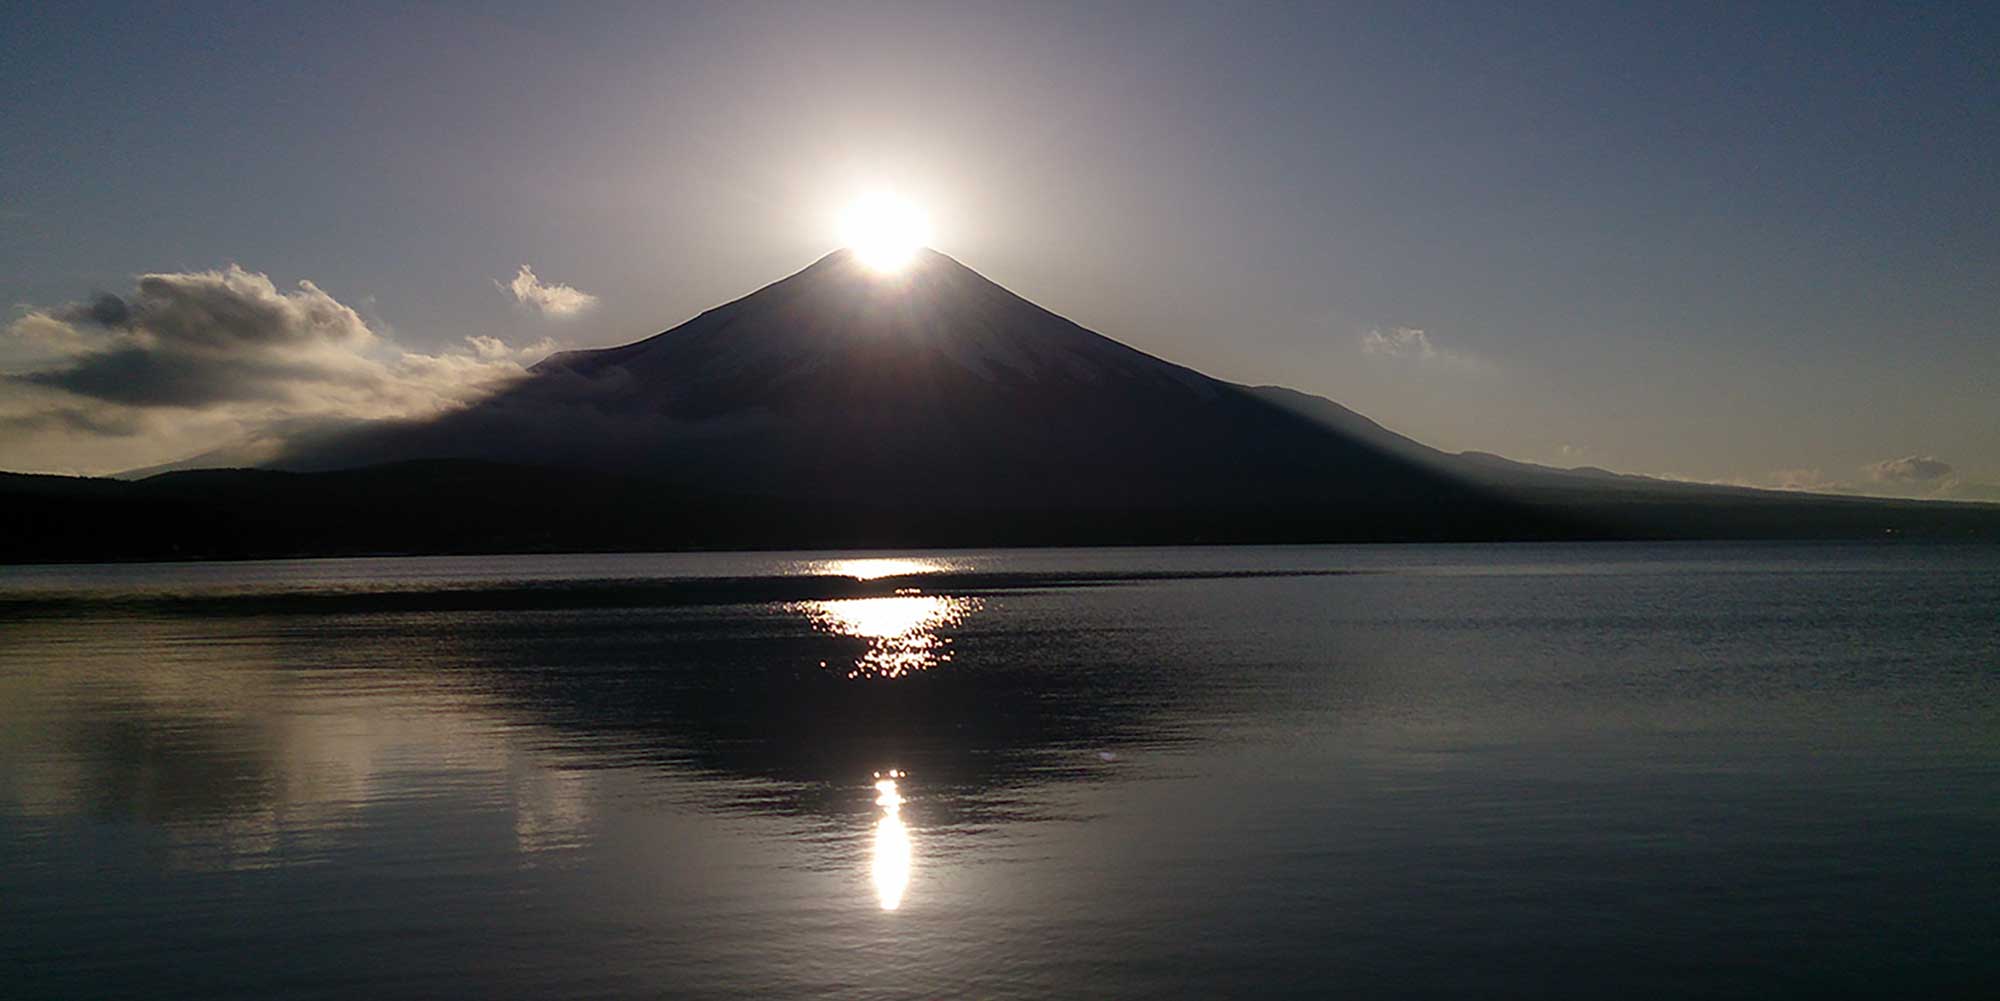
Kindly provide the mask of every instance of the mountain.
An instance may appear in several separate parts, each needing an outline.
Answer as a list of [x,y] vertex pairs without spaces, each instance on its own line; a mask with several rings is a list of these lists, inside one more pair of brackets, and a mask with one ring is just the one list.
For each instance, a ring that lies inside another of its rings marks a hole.
[[1592,470],[1557,470],[1475,453],[1448,454],[1394,433],[1337,403],[1279,387],[1234,385],[1132,349],[1027,302],[944,255],[927,251],[904,273],[878,275],[844,252],[658,335],[621,347],[559,353],[495,396],[437,418],[346,427],[294,443],[265,470],[174,471],[126,482],[0,475],[0,513],[22,529],[0,546],[0,560],[442,552],[932,545],[1926,535],[2000,537],[2000,508],[1870,501],[1677,484]]
[[558,354],[539,364],[526,381],[467,410],[422,423],[388,425],[298,450],[275,464],[295,471],[341,468],[379,462],[441,457],[589,468],[747,494],[908,507],[1007,510],[1151,510],[1337,503],[1379,512],[1487,502],[1458,481],[1396,454],[1378,439],[1329,429],[1247,390],[1145,354],[1046,311],[933,250],[893,277],[874,273],[843,250],[790,277],[655,336],[623,347]]

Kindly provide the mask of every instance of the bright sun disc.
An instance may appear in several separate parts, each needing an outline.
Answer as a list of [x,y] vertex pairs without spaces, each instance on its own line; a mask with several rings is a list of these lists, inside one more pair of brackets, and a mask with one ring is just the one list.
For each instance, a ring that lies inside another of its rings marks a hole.
[[862,198],[849,207],[842,219],[842,239],[864,265],[881,272],[895,272],[905,267],[926,244],[930,237],[928,220],[920,209],[908,202],[887,194],[876,194]]

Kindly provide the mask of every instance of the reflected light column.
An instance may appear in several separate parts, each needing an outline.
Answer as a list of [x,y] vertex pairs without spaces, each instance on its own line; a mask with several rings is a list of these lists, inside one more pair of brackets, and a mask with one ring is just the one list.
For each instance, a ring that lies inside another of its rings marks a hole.
[[878,772],[875,785],[878,795],[875,801],[884,811],[876,825],[872,867],[872,876],[880,907],[886,911],[893,911],[899,907],[910,876],[912,851],[910,837],[899,812],[903,799],[899,793],[896,780],[904,774],[891,769],[885,776]]

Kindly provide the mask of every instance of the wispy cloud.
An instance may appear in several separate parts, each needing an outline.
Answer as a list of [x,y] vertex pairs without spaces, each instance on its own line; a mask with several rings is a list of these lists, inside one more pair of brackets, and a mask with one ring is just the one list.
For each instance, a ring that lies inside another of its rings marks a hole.
[[1953,465],[1932,455],[1913,455],[1866,464],[1859,468],[1857,477],[1846,479],[1825,474],[1820,468],[1790,468],[1774,470],[1761,478],[1720,481],[1729,485],[1821,493],[1851,494],[1911,499],[2000,501],[2000,485],[1970,481],[1961,475]]
[[1476,362],[1472,355],[1438,345],[1426,330],[1413,327],[1398,326],[1385,328],[1372,328],[1364,332],[1359,340],[1363,353],[1392,358],[1460,366],[1471,366]]
[[510,281],[503,283],[496,280],[495,285],[513,296],[517,303],[537,310],[547,316],[564,317],[579,313],[595,305],[598,300],[596,296],[565,284],[543,282],[528,265],[524,264]]
[[377,333],[358,313],[308,280],[282,290],[265,275],[232,265],[222,270],[141,275],[131,292],[29,311],[0,331],[16,367],[0,377],[0,469],[105,472],[168,461],[235,440],[308,423],[422,415],[461,405],[524,376],[526,363],[555,348],[551,341],[516,350],[492,338],[469,338],[467,348],[434,353],[408,351]]
[[1782,490],[1809,492],[1845,492],[1850,488],[1829,478],[1819,468],[1804,468],[1775,469],[1770,475],[1765,485]]
[[492,336],[474,335],[465,338],[466,343],[479,358],[490,360],[514,360],[526,363],[531,363],[557,351],[560,346],[553,338],[543,338],[531,344],[516,348]]
[[1398,357],[1433,358],[1440,354],[1423,329],[1407,327],[1394,327],[1387,330],[1373,329],[1366,331],[1362,338],[1362,348],[1364,352]]

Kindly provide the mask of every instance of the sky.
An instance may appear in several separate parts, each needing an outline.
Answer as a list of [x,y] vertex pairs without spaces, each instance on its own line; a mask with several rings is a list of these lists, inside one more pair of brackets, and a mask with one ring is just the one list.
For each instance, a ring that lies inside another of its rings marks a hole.
[[[632,342],[798,270],[837,246],[841,208],[870,191],[890,190],[926,208],[937,248],[1029,299],[1134,347],[1236,382],[1283,385],[1332,398],[1424,443],[1540,462],[1721,482],[1948,497],[2000,496],[2000,7],[1963,4],[1370,5],[358,3],[331,5],[5,4],[0,60],[0,469],[102,473],[172,460],[300,418],[407,414],[468,399],[553,349]],[[206,379],[283,375],[283,389],[131,399],[121,372],[228,355]]]

